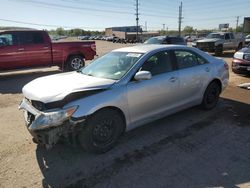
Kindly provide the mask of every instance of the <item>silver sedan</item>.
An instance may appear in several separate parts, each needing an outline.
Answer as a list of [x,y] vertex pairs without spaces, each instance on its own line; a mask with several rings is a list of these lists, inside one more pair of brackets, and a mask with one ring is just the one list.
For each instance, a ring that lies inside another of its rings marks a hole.
[[34,138],[33,140],[48,147],[54,146],[60,138],[75,138],[79,139],[81,145],[88,151],[100,153],[105,152],[112,148],[119,137],[122,133],[144,124],[185,109],[196,105],[200,105],[205,109],[211,109],[215,107],[218,101],[221,91],[227,86],[229,76],[227,63],[221,59],[216,58],[195,48],[173,45],[142,45],[138,46],[130,47],[115,50],[99,58],[79,71],[48,76],[36,79],[24,86],[23,93],[25,97],[20,105],[20,109],[23,109],[27,127]]

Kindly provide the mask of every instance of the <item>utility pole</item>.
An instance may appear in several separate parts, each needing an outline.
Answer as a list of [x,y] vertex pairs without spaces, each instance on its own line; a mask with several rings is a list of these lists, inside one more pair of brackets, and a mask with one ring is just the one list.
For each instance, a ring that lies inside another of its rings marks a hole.
[[163,24],[163,29],[165,32],[165,24]]
[[239,18],[239,16],[235,17],[237,18],[236,21],[236,30],[238,28]]
[[147,33],[147,22],[145,22],[145,30]]
[[178,20],[179,30],[179,36],[181,36],[181,25],[183,17],[182,16],[182,1],[181,4],[179,7],[179,16]]
[[138,34],[139,30],[138,32],[139,28],[139,2],[138,1],[140,0],[136,0],[136,15],[135,13],[136,17],[136,39],[138,42]]

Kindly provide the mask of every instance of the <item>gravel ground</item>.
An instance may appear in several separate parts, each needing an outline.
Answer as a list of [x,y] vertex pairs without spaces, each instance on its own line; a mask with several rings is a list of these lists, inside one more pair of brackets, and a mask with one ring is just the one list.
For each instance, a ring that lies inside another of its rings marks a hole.
[[[61,72],[56,68],[47,68],[38,70],[15,72],[0,75],[0,109],[2,113],[0,117],[0,187],[118,187],[193,187],[250,187],[250,91],[238,88],[237,85],[244,82],[250,82],[249,76],[237,75],[230,72],[230,84],[222,94],[218,105],[213,111],[203,111],[197,107],[189,109],[138,128],[125,134],[114,149],[107,153],[100,155],[86,153],[81,148],[59,144],[53,149],[48,151],[32,143],[31,137],[25,127],[22,114],[18,109],[18,105],[22,98],[21,89],[26,83],[38,77]],[[128,45],[97,41],[98,54],[101,55],[113,49]],[[231,65],[233,52],[227,52],[223,58]]]

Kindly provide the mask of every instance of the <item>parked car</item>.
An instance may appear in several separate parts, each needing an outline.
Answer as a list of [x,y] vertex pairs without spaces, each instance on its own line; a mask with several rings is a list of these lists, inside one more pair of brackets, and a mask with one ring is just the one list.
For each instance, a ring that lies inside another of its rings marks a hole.
[[126,44],[127,42],[125,39],[117,37],[113,37],[113,43],[122,43]]
[[243,74],[248,73],[250,73],[250,45],[249,43],[248,47],[242,49],[238,51],[234,54],[234,56],[232,64],[232,71],[235,73]]
[[69,38],[66,36],[54,36],[50,39],[53,41],[58,41],[59,40]]
[[106,41],[113,41],[114,37],[115,36],[108,36],[107,38],[106,36]]
[[224,50],[237,50],[241,49],[244,45],[244,39],[242,38],[236,38],[233,32],[215,32],[213,33],[208,34],[206,38],[199,40],[192,44],[194,48],[195,47],[196,47],[204,51],[211,52],[215,52],[215,55],[222,55]]
[[46,31],[32,30],[18,30],[13,31],[6,31],[0,32],[0,71],[3,71],[17,69],[37,67],[50,66],[58,66],[65,70],[77,70],[84,66],[86,60],[91,60],[95,57],[96,53],[96,49],[95,42],[52,42],[49,36]]
[[184,38],[180,37],[168,36],[160,36],[156,37],[152,37],[145,41],[144,44],[172,44],[183,45],[187,45],[186,40],[185,42]]
[[139,45],[141,46],[128,47],[115,50],[97,59],[79,71],[58,74],[39,78],[32,81],[22,88],[24,98],[19,108],[23,110],[27,128],[37,143],[51,147],[58,142],[61,137],[79,139],[80,144],[88,151],[100,153],[105,152],[112,148],[119,137],[122,133],[144,124],[193,106],[200,105],[205,109],[211,109],[215,107],[218,101],[221,91],[227,86],[229,77],[228,66],[226,62],[221,59],[215,58],[197,49],[179,45]]
[[78,39],[81,40],[89,40],[90,36],[78,36]]
[[189,36],[185,36],[184,39],[186,42],[192,42],[197,40],[197,37],[193,35],[187,35]]
[[245,38],[245,44],[247,47],[250,43],[250,35],[247,35]]

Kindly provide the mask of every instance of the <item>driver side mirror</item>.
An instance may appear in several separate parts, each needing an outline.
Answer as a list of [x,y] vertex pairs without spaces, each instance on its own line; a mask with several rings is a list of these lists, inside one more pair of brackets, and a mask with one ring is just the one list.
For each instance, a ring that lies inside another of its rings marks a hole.
[[134,77],[134,79],[138,81],[145,80],[150,80],[152,78],[152,74],[148,71],[139,71],[139,73],[138,71]]

